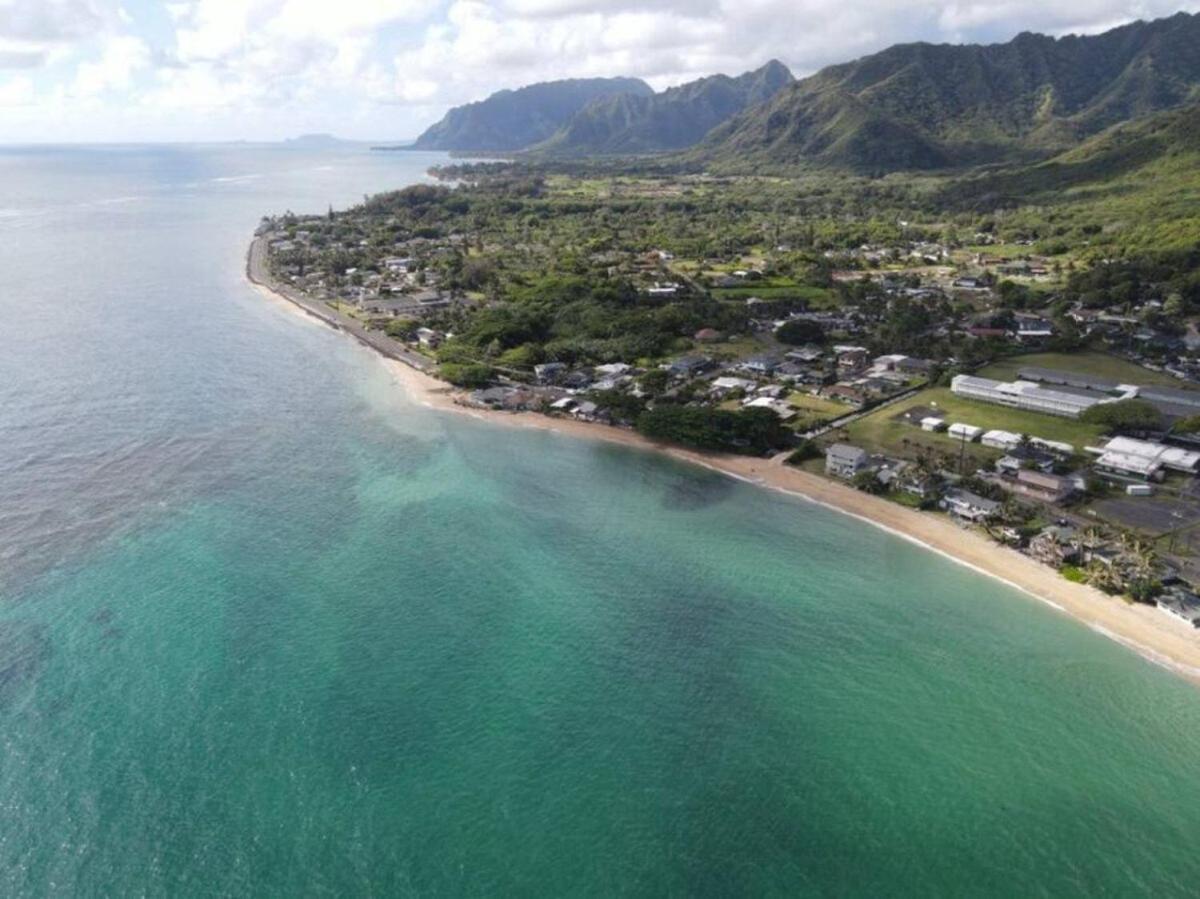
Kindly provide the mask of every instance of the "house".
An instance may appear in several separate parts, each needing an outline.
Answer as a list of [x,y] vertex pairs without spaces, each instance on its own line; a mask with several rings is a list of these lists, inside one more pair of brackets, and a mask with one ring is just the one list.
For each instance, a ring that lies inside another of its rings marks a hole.
[[785,361],[776,368],[774,376],[783,380],[798,381],[809,383],[822,383],[824,379],[823,374],[796,362]]
[[862,371],[867,367],[870,360],[869,352],[866,348],[854,346],[835,346],[833,349],[836,356],[836,361],[838,372],[843,375],[856,373]]
[[779,359],[775,357],[766,355],[762,355],[747,360],[740,365],[741,370],[757,375],[768,376],[773,373],[780,363]]
[[767,396],[759,396],[745,403],[745,408],[762,408],[769,409],[774,412],[781,420],[786,421],[796,416],[796,409],[785,401]]
[[860,389],[850,385],[840,383],[823,388],[819,393],[823,397],[858,406],[862,405],[866,401],[866,396]]
[[996,471],[1014,478],[1018,472],[1024,470],[1033,470],[1047,473],[1051,473],[1057,462],[1057,457],[1033,447],[1016,446],[994,463]]
[[751,391],[756,387],[756,382],[748,379],[729,376],[723,376],[715,379],[712,383],[710,390],[711,394],[724,395],[736,390]]
[[1022,442],[1022,435],[1001,430],[989,430],[981,436],[981,444],[986,447],[1008,451],[1012,450]]
[[626,375],[632,370],[630,365],[623,363],[610,363],[597,366],[593,369],[596,375],[605,378],[617,378]]
[[925,373],[933,367],[933,362],[900,354],[888,354],[877,357],[873,360],[872,367],[876,372],[895,372],[907,375]]
[[790,351],[786,354],[786,358],[792,361],[806,364],[810,364],[818,361],[822,359],[824,355],[824,351],[819,347],[813,344],[809,344]]
[[1024,342],[1048,339],[1054,337],[1055,331],[1051,322],[1039,316],[1019,315],[1015,318],[1017,322],[1017,339]]
[[973,337],[982,339],[986,338],[1001,339],[1008,337],[1008,331],[1002,328],[989,327],[985,326],[973,326],[966,329],[966,333]]
[[420,346],[427,349],[435,349],[442,343],[445,335],[438,331],[423,326],[416,331],[416,335]]
[[583,390],[589,387],[592,383],[592,378],[586,371],[574,371],[562,378],[562,384],[565,388],[573,390]]
[[585,401],[578,404],[571,413],[575,418],[585,421],[594,421],[599,420],[605,416],[595,402]]
[[656,282],[645,291],[648,296],[660,298],[675,296],[680,289],[680,285],[673,282],[660,283]]
[[849,480],[857,474],[867,468],[868,458],[866,451],[858,447],[846,444],[835,443],[826,448],[825,468],[826,474]]
[[1195,629],[1200,628],[1200,598],[1191,590],[1181,586],[1176,586],[1169,589],[1156,599],[1157,608],[1167,614],[1186,625]]
[[965,442],[974,442],[984,433],[982,428],[959,422],[950,425],[947,432],[949,437]]
[[469,397],[472,404],[490,409],[501,409],[508,408],[513,396],[517,396],[517,390],[508,386],[491,386],[484,390],[477,390]]
[[542,384],[548,384],[557,383],[567,371],[567,367],[564,363],[554,362],[535,365],[534,370],[535,376],[538,382]]
[[940,432],[946,428],[946,422],[944,418],[932,416],[928,416],[921,419],[920,426],[923,431],[932,432]]
[[979,522],[986,521],[998,514],[1001,506],[999,502],[981,497],[969,491],[958,489],[946,491],[939,504],[945,510],[953,516],[972,522]]
[[900,490],[922,499],[926,499],[937,496],[941,488],[941,480],[935,475],[922,471],[914,466],[905,471],[899,481]]
[[1039,562],[1056,568],[1079,561],[1080,549],[1075,528],[1052,526],[1044,529],[1029,542],[1029,555]]
[[1030,498],[1054,504],[1060,503],[1074,493],[1074,486],[1070,479],[1052,474],[1026,469],[1017,471],[1013,480],[1004,482],[1005,487]]
[[983,281],[978,278],[970,277],[963,277],[954,280],[952,286],[959,289],[974,290],[986,290],[987,286]]
[[712,361],[706,357],[692,356],[679,358],[668,365],[667,370],[672,376],[680,378],[693,377],[705,371],[713,365]]

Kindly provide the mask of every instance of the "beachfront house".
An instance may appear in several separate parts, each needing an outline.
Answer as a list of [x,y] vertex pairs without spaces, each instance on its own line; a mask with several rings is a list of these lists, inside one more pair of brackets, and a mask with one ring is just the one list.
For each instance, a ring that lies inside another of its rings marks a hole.
[[868,463],[868,454],[861,448],[846,444],[836,443],[829,446],[826,451],[825,466],[826,474],[848,480],[866,468]]
[[984,522],[996,516],[1000,511],[1001,503],[977,495],[968,491],[960,489],[956,489],[945,492],[939,504],[944,510],[954,516],[967,521],[976,522]]
[[1051,526],[1045,528],[1030,540],[1028,551],[1030,556],[1041,563],[1057,568],[1077,562],[1080,556],[1080,548],[1077,531],[1073,528],[1064,526]]
[[1194,629],[1200,629],[1200,598],[1191,590],[1181,586],[1177,586],[1169,589],[1156,599],[1157,608],[1178,621]]

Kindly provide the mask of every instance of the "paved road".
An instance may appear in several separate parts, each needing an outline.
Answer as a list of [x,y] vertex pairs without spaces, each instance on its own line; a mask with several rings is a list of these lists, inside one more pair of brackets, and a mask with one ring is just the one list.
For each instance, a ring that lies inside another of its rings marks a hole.
[[390,358],[397,360],[425,373],[432,374],[436,368],[436,363],[429,359],[408,349],[382,332],[368,330],[361,322],[334,309],[321,301],[307,296],[294,288],[275,281],[269,273],[266,262],[267,240],[259,236],[251,243],[247,260],[247,275],[250,281],[266,288],[293,303],[309,314],[337,330],[345,332],[363,344]]

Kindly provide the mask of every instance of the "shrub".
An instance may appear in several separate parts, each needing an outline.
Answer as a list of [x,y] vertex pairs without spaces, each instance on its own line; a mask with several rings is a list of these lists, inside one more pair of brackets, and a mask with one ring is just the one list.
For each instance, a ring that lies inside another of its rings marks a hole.
[[1127,433],[1133,431],[1155,430],[1161,426],[1161,416],[1157,409],[1151,404],[1143,400],[1132,399],[1111,403],[1098,404],[1084,411],[1080,416],[1080,420],[1086,423],[1100,425],[1116,433]]

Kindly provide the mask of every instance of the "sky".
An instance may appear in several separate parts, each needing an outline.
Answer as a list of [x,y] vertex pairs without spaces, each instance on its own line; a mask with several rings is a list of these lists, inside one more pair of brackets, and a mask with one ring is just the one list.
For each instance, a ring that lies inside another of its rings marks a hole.
[[278,0],[0,0],[0,142],[59,142],[273,140],[321,131],[352,139],[397,140],[415,136],[451,106],[482,98],[496,90],[556,78],[619,75],[644,77],[656,90],[717,72],[737,74],[777,57],[798,76],[906,41],[997,43],[1026,30],[1057,35],[1098,32],[1129,21],[1200,10],[1200,0],[968,0],[961,2],[926,0],[699,0]]

